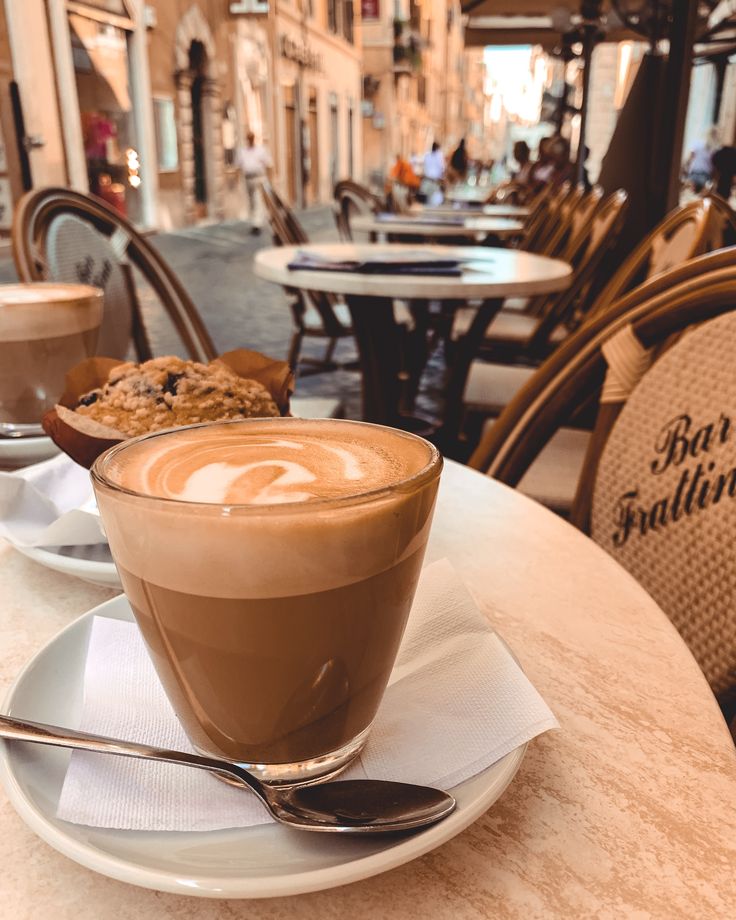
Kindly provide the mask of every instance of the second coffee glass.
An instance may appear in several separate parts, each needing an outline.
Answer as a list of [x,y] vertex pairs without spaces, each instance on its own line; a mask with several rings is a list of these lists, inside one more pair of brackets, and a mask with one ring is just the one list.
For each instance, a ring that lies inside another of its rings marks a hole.
[[438,451],[423,439],[397,430],[358,422],[285,418],[188,426],[127,441],[104,454],[92,467],[93,484],[108,539],[125,590],[165,690],[192,743],[199,752],[235,761],[270,781],[298,781],[329,775],[348,764],[365,742],[389,678],[411,606],[427,542],[442,464]]

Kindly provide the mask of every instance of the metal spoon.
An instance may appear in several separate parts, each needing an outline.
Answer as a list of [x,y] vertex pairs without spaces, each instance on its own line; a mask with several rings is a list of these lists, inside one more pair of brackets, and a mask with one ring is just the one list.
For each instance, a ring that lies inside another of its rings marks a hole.
[[16,439],[30,437],[37,437],[45,435],[44,429],[40,424],[34,423],[20,423],[2,422],[0,425],[0,438]]
[[308,785],[273,785],[262,782],[243,768],[226,761],[104,737],[49,725],[0,716],[0,737],[10,739],[179,764],[215,772],[240,781],[256,794],[276,821],[293,828],[310,831],[354,833],[395,832],[422,827],[439,821],[454,810],[456,803],[451,795],[430,787],[386,781],[360,780],[335,781]]

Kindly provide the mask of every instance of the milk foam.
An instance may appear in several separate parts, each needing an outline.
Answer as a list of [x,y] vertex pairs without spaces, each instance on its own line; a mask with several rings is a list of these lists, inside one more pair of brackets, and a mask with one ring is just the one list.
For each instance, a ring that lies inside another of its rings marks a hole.
[[[375,575],[417,551],[427,540],[441,463],[435,449],[420,439],[392,429],[335,420],[273,419],[226,423],[183,429],[124,445],[96,464],[108,481],[137,493],[132,495],[95,485],[98,503],[114,557],[119,566],[145,580],[183,593],[226,598],[269,598],[329,590]],[[339,502],[414,478],[411,482],[366,500]],[[175,501],[148,501],[140,493]]]
[[429,459],[429,449],[423,442],[402,438],[393,433],[386,439],[377,434],[380,430],[347,424],[291,423],[298,426],[298,437],[285,437],[284,423],[278,423],[276,431],[257,423],[183,429],[165,436],[143,441],[123,451],[107,473],[112,481],[129,489],[152,496],[190,502],[261,505],[326,499],[358,494],[390,485],[419,472]]
[[0,343],[31,341],[72,335],[97,328],[101,325],[103,306],[103,294],[101,290],[86,285],[74,284],[35,283],[0,285]]

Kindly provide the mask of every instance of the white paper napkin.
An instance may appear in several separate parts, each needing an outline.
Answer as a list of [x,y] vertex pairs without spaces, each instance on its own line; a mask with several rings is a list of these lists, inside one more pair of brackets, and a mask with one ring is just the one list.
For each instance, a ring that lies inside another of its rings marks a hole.
[[[451,788],[544,731],[558,727],[556,719],[479,610],[448,561],[442,560],[424,569],[392,678],[362,757],[342,775],[346,778],[388,779]],[[59,819],[95,826],[143,830],[206,830],[262,824],[271,821],[255,797],[196,769],[78,751],[72,754],[58,806]],[[161,688],[136,625],[122,621],[96,617],[91,633],[85,676],[82,730],[180,750],[192,750]]]
[[0,472],[0,535],[21,546],[66,546],[104,543],[106,540],[94,498],[89,472],[62,453],[53,458],[12,473]]

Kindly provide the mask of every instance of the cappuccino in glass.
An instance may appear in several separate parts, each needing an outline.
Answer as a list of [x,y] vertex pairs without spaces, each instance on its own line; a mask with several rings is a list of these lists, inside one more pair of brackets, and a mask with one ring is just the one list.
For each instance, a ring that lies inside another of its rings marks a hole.
[[0,285],[0,423],[38,423],[44,413],[55,404],[63,393],[67,371],[81,361],[94,354],[103,313],[103,292],[96,288],[75,284],[34,283],[24,284]]
[[427,542],[442,462],[436,449],[421,438],[393,429],[356,422],[283,418],[197,425],[133,439],[110,450],[94,464],[92,475],[100,511],[123,586],[167,694],[193,745],[201,752],[235,761],[271,780],[297,780],[335,773],[353,758],[364,743],[386,687],[411,606]]

